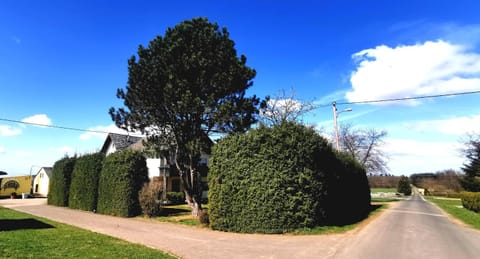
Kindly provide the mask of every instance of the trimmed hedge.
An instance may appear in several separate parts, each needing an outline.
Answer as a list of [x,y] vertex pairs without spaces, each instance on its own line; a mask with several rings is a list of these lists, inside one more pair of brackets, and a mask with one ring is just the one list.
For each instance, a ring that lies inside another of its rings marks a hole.
[[102,163],[105,157],[104,153],[96,153],[83,156],[78,158],[73,171],[69,197],[69,207],[71,208],[89,211],[95,211],[97,206],[98,192],[98,184],[100,175],[102,168]]
[[312,129],[295,123],[288,122],[272,128],[261,126],[244,135],[235,135],[220,140],[212,149],[211,166],[208,177],[209,185],[209,215],[210,225],[213,229],[236,232],[282,233],[305,227],[313,227],[317,225],[326,224],[342,213],[349,212],[342,219],[364,214],[370,207],[370,191],[365,171],[353,159],[334,152],[330,144]]
[[144,156],[139,151],[124,150],[124,151],[113,153],[105,158],[99,181],[98,195],[97,212],[104,214],[127,217],[137,216],[141,214],[141,208],[139,202],[139,192],[145,183],[148,182],[148,172]]
[[182,192],[167,192],[167,200],[172,204],[185,204],[185,194]]
[[327,175],[327,203],[323,205],[326,211],[326,219],[325,224],[330,225],[344,225],[356,222],[366,217],[370,211],[370,201],[371,203],[370,189],[365,169],[360,164],[360,163],[349,154],[341,152],[334,152],[333,157],[327,153],[323,159],[323,167]]
[[480,211],[480,192],[462,192],[461,194],[461,198],[463,207],[469,210],[479,213]]
[[70,158],[66,157],[59,160],[54,164],[51,177],[49,181],[49,192],[47,198],[47,202],[49,205],[62,206],[68,206],[69,190],[70,189],[71,177],[75,163],[77,158],[75,157]]

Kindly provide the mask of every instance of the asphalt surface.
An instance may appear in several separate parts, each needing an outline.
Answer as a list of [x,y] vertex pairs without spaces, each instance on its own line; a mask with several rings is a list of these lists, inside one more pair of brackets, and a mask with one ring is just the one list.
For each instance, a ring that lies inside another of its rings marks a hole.
[[367,258],[371,259],[382,258],[437,258],[453,258],[457,259],[466,258],[480,258],[480,232],[454,223],[439,209],[418,195],[414,195],[408,200],[400,202],[394,207],[388,210],[384,214],[346,241],[333,258]]
[[162,250],[184,258],[337,258],[341,259],[360,258],[459,258],[480,258],[480,232],[451,222],[441,210],[416,195],[409,200],[393,203],[390,208],[368,224],[353,231],[341,234],[303,236],[281,235],[243,234],[228,233],[137,218],[124,218],[114,217],[47,205],[45,199],[7,200],[0,200],[0,205],[41,217],[87,229]]

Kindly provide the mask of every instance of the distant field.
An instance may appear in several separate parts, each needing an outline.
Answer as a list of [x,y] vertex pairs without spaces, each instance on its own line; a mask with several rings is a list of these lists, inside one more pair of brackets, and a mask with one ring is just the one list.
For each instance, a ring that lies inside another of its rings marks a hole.
[[461,199],[449,199],[433,197],[429,196],[425,196],[426,199],[432,202],[454,217],[460,220],[466,224],[471,226],[477,229],[480,229],[480,214],[466,209],[462,207]]
[[371,193],[396,193],[397,191],[397,189],[395,188],[371,188]]
[[0,207],[0,257],[3,258],[176,258],[163,252],[104,235],[48,220],[12,210]]

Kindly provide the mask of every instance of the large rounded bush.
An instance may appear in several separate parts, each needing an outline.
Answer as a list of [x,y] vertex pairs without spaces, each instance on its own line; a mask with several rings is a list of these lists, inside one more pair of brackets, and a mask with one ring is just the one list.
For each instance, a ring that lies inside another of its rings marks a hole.
[[227,231],[246,232],[280,233],[304,227],[311,227],[318,224],[324,220],[326,215],[324,205],[327,191],[325,171],[322,169],[325,158],[334,157],[332,149],[325,139],[318,135],[313,129],[293,123],[284,123],[283,125],[272,128],[261,126],[244,135],[231,136],[221,140],[212,150],[211,165],[208,177],[209,187],[209,206],[210,226],[215,229]]
[[324,205],[327,216],[326,224],[333,225],[341,225],[350,224],[358,221],[367,216],[370,211],[370,201],[371,203],[370,189],[365,169],[349,154],[341,152],[335,152],[335,157],[329,159],[324,163],[327,174],[327,201]]
[[230,136],[219,141],[212,150],[211,165],[208,177],[209,189],[209,213],[210,225],[213,229],[236,232],[282,233],[301,228],[327,224],[348,224],[365,216],[370,210],[370,191],[365,171],[359,163],[349,155],[334,151],[329,143],[311,128],[288,122],[272,128],[261,126],[244,135]]

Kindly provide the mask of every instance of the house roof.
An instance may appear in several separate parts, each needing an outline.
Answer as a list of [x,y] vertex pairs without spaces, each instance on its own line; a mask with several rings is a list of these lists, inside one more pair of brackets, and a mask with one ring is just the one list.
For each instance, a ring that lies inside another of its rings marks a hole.
[[43,169],[49,178],[51,177],[53,168],[51,167],[41,167],[37,173],[36,172],[35,178]]
[[113,133],[109,133],[102,147],[101,152],[106,153],[108,148],[111,143],[113,143],[117,151],[120,151],[126,149],[131,146],[140,142],[143,138],[141,137],[132,136],[120,134]]
[[43,167],[43,168],[45,172],[48,176],[49,177],[51,177],[52,173],[52,167]]

